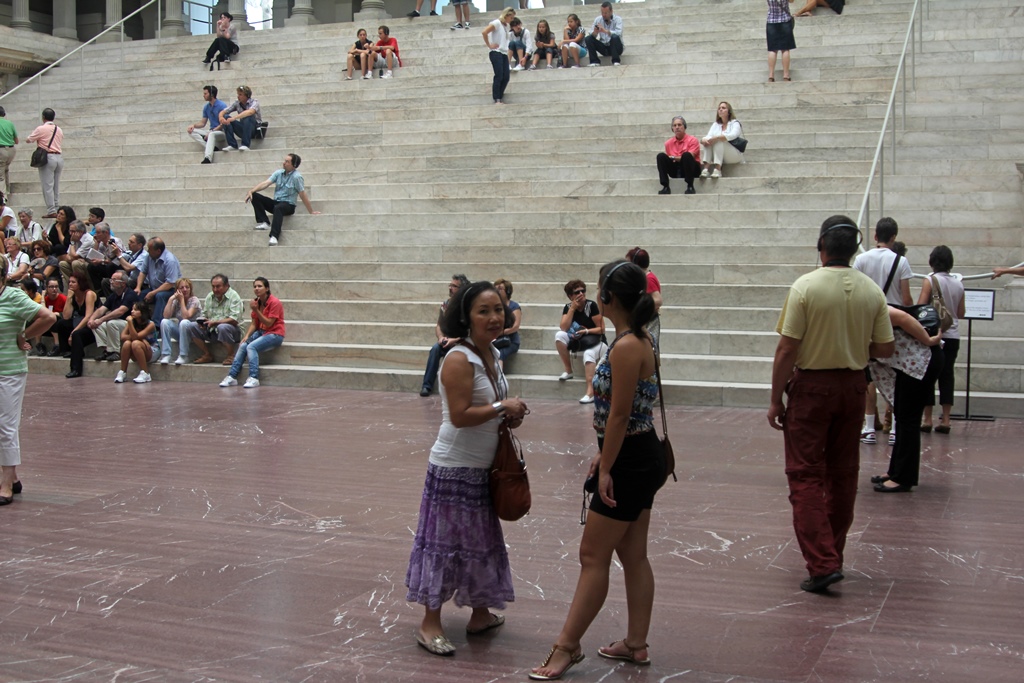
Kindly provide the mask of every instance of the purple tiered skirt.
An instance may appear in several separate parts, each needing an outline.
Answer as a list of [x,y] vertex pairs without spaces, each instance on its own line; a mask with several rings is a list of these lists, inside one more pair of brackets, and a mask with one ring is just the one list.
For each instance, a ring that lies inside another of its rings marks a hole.
[[462,467],[450,468],[428,464],[417,529],[406,578],[407,601],[423,604],[434,611],[454,597],[456,606],[463,607],[504,609],[507,603],[515,600],[507,552],[500,523],[490,499],[487,469]]

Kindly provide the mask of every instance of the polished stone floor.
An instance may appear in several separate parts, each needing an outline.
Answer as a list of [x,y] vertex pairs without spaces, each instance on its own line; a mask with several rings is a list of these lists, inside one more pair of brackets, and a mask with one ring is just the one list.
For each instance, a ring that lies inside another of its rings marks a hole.
[[[547,654],[576,585],[582,465],[594,450],[588,405],[537,401],[521,431],[534,491],[534,511],[521,522],[505,525],[517,596],[502,630],[468,640],[463,631],[468,611],[445,608],[445,625],[459,651],[451,660],[431,656],[413,642],[421,608],[406,603],[403,583],[429,447],[439,423],[439,399],[400,394],[265,387],[254,390],[175,383],[139,385],[32,375],[22,425],[24,493],[0,513],[0,681],[518,681]],[[578,681],[987,681],[1021,681],[1024,668],[1024,422],[955,423],[952,435],[925,434],[921,486],[911,494],[881,495],[871,492],[867,477],[884,469],[886,446],[863,446],[862,492],[847,556],[846,580],[826,596],[802,593],[803,563],[793,538],[781,459],[782,443],[759,410],[672,407],[670,417],[681,477],[658,495],[650,541],[657,591],[650,641],[653,666],[643,669],[597,658],[596,647],[623,636],[625,619],[621,572],[614,566],[609,600],[583,642],[588,658],[565,678]]]

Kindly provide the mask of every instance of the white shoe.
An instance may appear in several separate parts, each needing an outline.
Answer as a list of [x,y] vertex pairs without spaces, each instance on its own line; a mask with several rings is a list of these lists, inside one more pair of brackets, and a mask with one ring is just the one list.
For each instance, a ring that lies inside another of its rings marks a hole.
[[221,151],[226,152],[236,151],[237,148],[232,146],[226,146],[221,149]]
[[569,68],[575,69],[579,68],[579,65],[573,65]]
[[709,169],[705,167],[702,171],[699,178],[704,179],[708,178],[710,174]]
[[262,223],[257,223],[254,228],[256,230],[269,230],[270,228],[270,224],[265,222],[260,222]]
[[590,404],[594,403],[594,397],[592,396],[585,395],[579,399],[579,404]]
[[877,442],[876,434],[874,430],[868,431],[862,431],[860,438],[861,443],[872,445],[876,444]]
[[387,70],[381,78],[385,79],[389,79],[392,78],[393,74],[391,70]]
[[180,366],[186,364],[188,362],[187,358],[183,356],[178,356],[174,363],[176,366]]
[[464,29],[470,29],[471,25],[470,22],[467,21],[464,25]]
[[535,64],[531,64],[528,68],[528,70],[533,71],[531,70],[536,70],[536,66]]
[[238,148],[238,151],[250,151],[250,149],[249,147],[244,145],[240,145]]
[[553,64],[549,64],[545,67],[548,69],[554,69],[556,68]]
[[278,244],[278,239],[275,237],[271,236],[269,239],[268,246],[277,246]]
[[519,64],[515,64],[517,65],[510,70],[512,71],[516,71],[516,72],[524,70],[524,67]]
[[598,63],[591,63],[590,62],[589,67],[598,67],[601,65]]
[[721,178],[721,170],[716,168],[711,174],[711,178]]
[[114,380],[115,383],[124,383],[126,376],[126,372],[122,370],[119,370]]
[[260,387],[260,383],[258,379],[251,377],[249,377],[242,387],[247,389],[252,388]]
[[347,75],[344,80],[348,81],[353,80],[352,77]]
[[170,356],[168,355],[164,355],[166,356],[162,356],[159,360],[160,365],[168,365],[170,362]]
[[365,74],[364,74],[362,78],[365,80],[372,80],[372,73],[368,72]]
[[230,376],[226,376],[220,383],[219,386],[224,387],[237,386],[238,383],[236,379]]
[[558,377],[559,381],[564,381],[568,380],[573,379],[573,374],[569,372],[564,372]]
[[152,380],[151,375],[145,371],[140,371],[139,375],[132,381],[139,384],[151,382]]

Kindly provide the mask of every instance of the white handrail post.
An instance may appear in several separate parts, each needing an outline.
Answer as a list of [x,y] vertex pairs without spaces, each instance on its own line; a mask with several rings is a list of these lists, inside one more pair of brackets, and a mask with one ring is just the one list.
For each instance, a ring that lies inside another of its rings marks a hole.
[[879,194],[880,216],[884,216],[884,146],[879,147]]
[[[911,61],[911,68],[912,86],[916,91],[916,53],[915,44],[913,39],[913,35],[911,35],[910,43]],[[904,83],[904,95],[906,90],[905,81]],[[918,19],[915,15],[915,21]],[[913,32],[913,28],[911,28],[911,32]]]
[[[906,117],[907,95],[907,82],[905,68],[902,77],[902,98],[901,121],[902,130],[906,132]],[[894,141],[895,139],[895,126],[894,128]]]
[[157,0],[157,38],[158,42],[161,38],[162,18],[162,11],[161,0]]
[[121,67],[124,68],[124,36],[125,38],[124,29],[124,23],[123,20],[120,24],[120,55]]
[[85,50],[83,49],[80,53],[81,58],[80,63],[80,97],[84,100],[84,60]]
[[867,227],[870,223],[870,193],[865,201],[865,208],[864,212],[863,221],[861,225],[861,229],[865,231],[865,236],[863,241],[866,242],[870,239],[870,235],[867,234]]

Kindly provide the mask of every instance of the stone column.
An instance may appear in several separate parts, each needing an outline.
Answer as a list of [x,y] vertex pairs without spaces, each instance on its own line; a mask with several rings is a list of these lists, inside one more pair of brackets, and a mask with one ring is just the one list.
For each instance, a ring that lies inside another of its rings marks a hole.
[[[228,11],[234,18],[234,22],[238,31],[253,30],[253,28],[247,21],[247,17],[245,9],[245,0],[229,0],[229,7]],[[219,16],[213,17],[214,23]]]
[[[122,0],[106,0],[103,29],[107,29],[111,27],[121,20],[123,15],[122,8]],[[121,38],[120,30],[115,30],[98,37],[97,42],[109,43],[110,42],[120,42]],[[132,38],[126,35],[124,40],[128,41]]]
[[357,22],[371,22],[391,18],[385,8],[383,0],[363,0],[361,6],[361,10],[353,14],[353,21]]
[[76,0],[53,0],[53,25],[52,34],[53,36],[78,40]]
[[32,31],[29,10],[29,0],[13,0],[11,28],[18,30],[23,30]]
[[182,16],[183,5],[182,0],[163,0],[165,14],[163,20],[161,31],[161,36],[175,36],[190,35],[190,31],[187,31]]
[[[311,0],[295,0],[291,15],[285,22],[285,26],[305,26],[318,24],[320,22],[314,16],[312,4]],[[375,0],[379,2],[383,8],[383,0]]]

